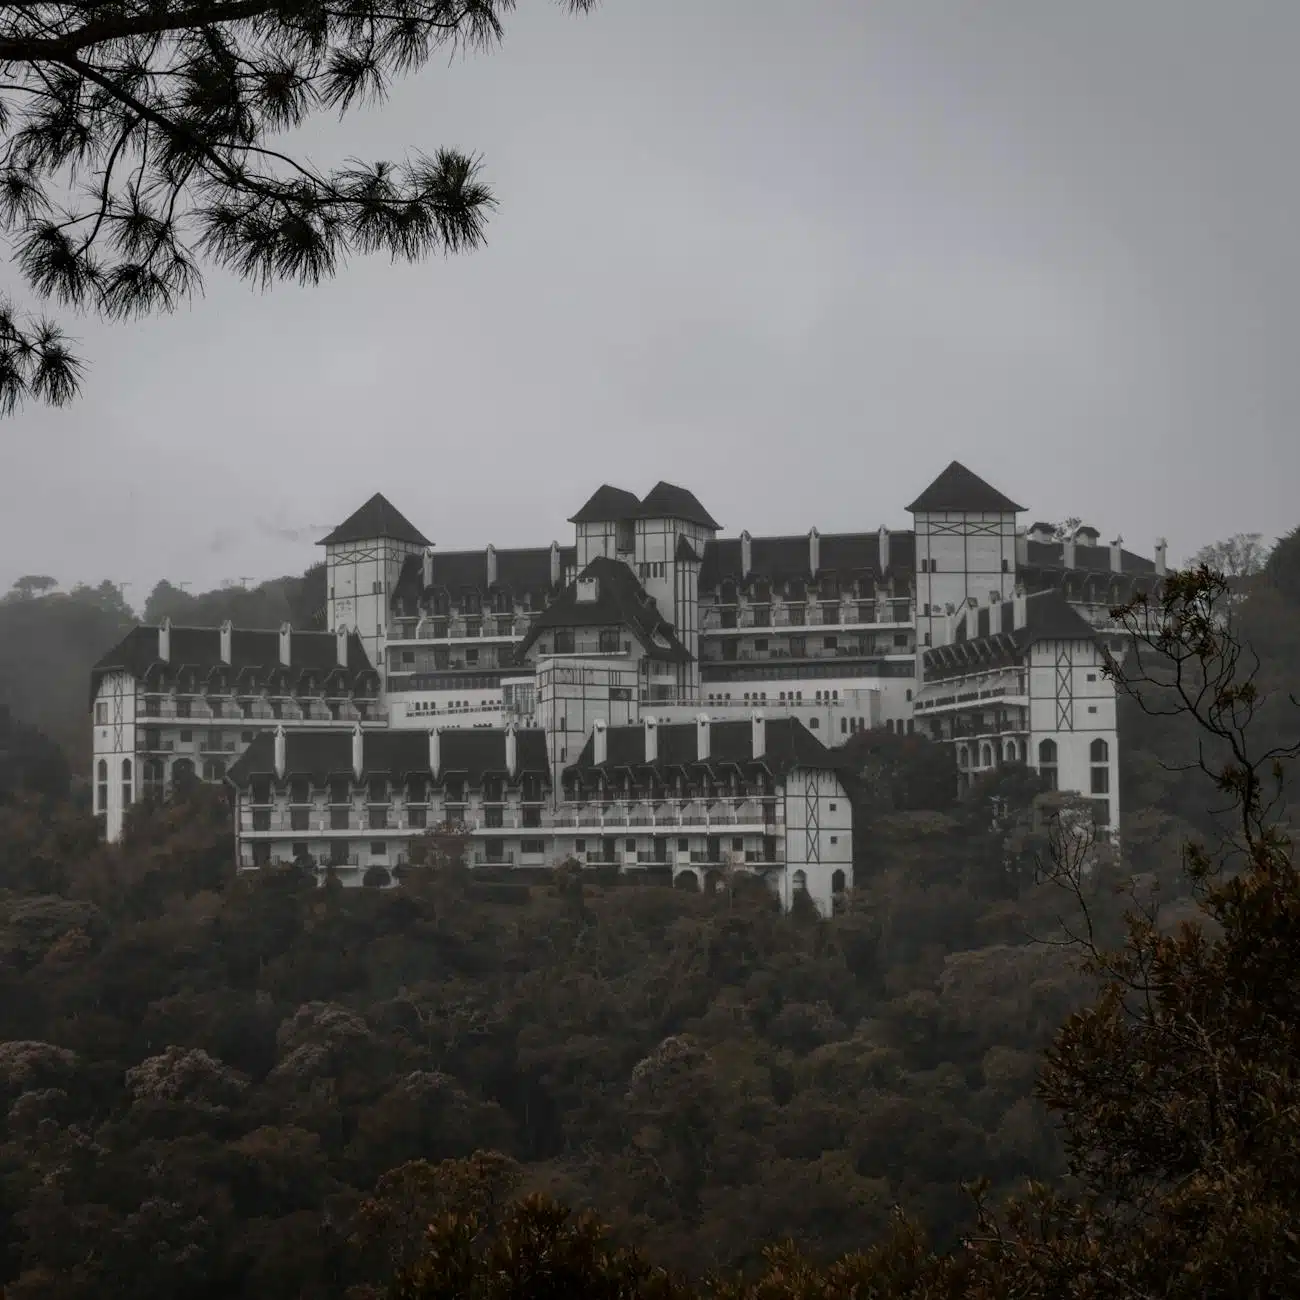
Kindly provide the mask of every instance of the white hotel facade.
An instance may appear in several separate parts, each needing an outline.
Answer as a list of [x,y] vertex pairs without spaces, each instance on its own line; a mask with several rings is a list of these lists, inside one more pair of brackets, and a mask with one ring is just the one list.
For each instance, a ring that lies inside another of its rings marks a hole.
[[951,746],[962,783],[1009,762],[1037,767],[1050,785],[1089,797],[1100,825],[1119,826],[1115,692],[1100,668],[1113,605],[1158,588],[1165,571],[1163,542],[1147,560],[1083,526],[1063,542],[1044,524],[1020,527],[1023,508],[955,461],[909,507],[913,528],[845,534],[728,537],[690,491],[661,482],[644,497],[603,485],[572,518],[572,545],[442,552],[379,494],[325,537],[328,631],[136,628],[94,668],[95,807],[115,839],[131,802],[163,791],[184,772],[233,787],[240,869],[296,859],[336,870],[344,883],[385,882],[419,834],[450,821],[468,830],[473,864],[544,867],[568,858],[703,886],[728,868],[763,874],[787,904],[802,890],[825,912],[852,882],[852,780],[842,745],[860,730],[917,731]]

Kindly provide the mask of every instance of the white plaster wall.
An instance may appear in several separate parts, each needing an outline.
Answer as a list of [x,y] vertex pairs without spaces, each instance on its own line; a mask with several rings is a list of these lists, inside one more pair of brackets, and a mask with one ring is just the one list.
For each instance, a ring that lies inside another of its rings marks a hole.
[[[782,791],[785,811],[785,844],[786,866],[780,885],[782,905],[787,911],[793,904],[796,871],[805,871],[808,892],[821,913],[829,916],[833,905],[832,878],[836,870],[844,871],[846,888],[852,888],[852,811],[848,796],[834,772],[794,768],[786,777]],[[807,792],[810,779],[815,792],[816,819],[810,819]]]
[[[117,841],[121,835],[124,811],[123,764],[130,764],[130,803],[139,799],[140,765],[136,753],[136,679],[126,673],[111,673],[104,676],[92,705],[92,766],[94,811],[105,818],[105,830],[108,841]],[[106,802],[101,803],[101,762],[107,778]]]

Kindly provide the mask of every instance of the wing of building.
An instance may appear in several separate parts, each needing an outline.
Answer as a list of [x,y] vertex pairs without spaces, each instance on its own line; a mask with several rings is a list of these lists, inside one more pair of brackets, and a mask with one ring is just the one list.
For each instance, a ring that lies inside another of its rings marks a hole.
[[1099,670],[1113,606],[1158,587],[1166,572],[1163,541],[1148,560],[1084,525],[1062,538],[1050,524],[1019,525],[1023,507],[955,461],[911,503],[912,529],[780,536],[729,536],[690,490],[661,481],[643,496],[604,484],[571,516],[572,545],[441,551],[379,493],[325,537],[330,631],[138,628],[96,665],[92,680],[97,809],[114,839],[131,804],[183,776],[229,781],[237,793],[239,867],[305,858],[353,883],[400,864],[413,837],[450,820],[468,828],[474,862],[543,866],[568,857],[703,881],[735,867],[764,875],[787,903],[802,889],[825,911],[852,882],[851,800],[836,750],[859,729],[920,730],[950,745],[965,782],[1002,763],[1029,763],[1050,783],[1093,799],[1098,823],[1118,827],[1114,688]]

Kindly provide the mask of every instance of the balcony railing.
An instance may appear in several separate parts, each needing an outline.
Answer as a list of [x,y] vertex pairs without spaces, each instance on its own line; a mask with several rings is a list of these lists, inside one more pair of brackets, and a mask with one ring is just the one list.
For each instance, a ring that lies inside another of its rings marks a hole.
[[701,632],[751,631],[755,632],[836,626],[845,627],[907,626],[914,622],[915,606],[909,599],[874,601],[849,600],[841,603],[811,602],[805,605],[747,606],[732,607],[706,606],[701,612]]

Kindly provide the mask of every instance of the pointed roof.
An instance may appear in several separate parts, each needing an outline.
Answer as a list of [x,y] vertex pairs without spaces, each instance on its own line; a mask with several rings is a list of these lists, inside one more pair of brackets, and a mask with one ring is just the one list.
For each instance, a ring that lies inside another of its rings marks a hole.
[[402,541],[424,547],[433,545],[380,493],[375,493],[369,500],[317,544],[326,545],[380,538]]
[[639,504],[638,515],[643,518],[657,518],[676,519],[695,524],[716,531],[721,527],[711,516],[690,490],[660,480]]
[[955,459],[907,508],[910,513],[952,511],[1015,513],[1024,511],[1025,507],[1014,502]]
[[635,518],[638,512],[640,503],[634,494],[604,483],[568,521],[577,524],[599,522],[614,522]]

